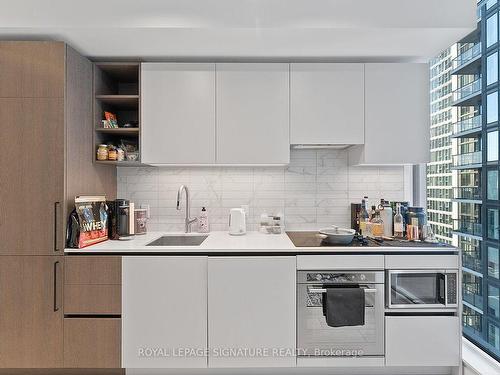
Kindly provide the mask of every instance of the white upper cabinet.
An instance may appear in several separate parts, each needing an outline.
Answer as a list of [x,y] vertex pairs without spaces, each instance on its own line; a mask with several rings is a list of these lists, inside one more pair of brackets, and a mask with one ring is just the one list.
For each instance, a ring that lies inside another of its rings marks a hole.
[[141,68],[141,159],[144,164],[212,164],[216,162],[215,155],[215,64],[207,63],[142,63]]
[[365,65],[365,145],[350,147],[349,162],[354,165],[415,164],[428,162],[430,157],[429,144],[430,110],[429,85],[429,64],[407,63],[371,63]]
[[217,135],[217,162],[221,164],[289,164],[290,153],[289,138],[289,64],[283,63],[224,63],[217,65],[216,79]]
[[293,63],[290,68],[291,130],[291,144],[328,144],[341,145],[364,144],[364,64],[350,63]]

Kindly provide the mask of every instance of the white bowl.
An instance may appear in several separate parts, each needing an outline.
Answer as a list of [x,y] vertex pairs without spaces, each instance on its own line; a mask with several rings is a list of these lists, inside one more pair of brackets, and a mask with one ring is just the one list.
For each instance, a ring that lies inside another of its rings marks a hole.
[[324,235],[324,240],[332,244],[346,245],[350,244],[353,240],[356,231],[352,229],[340,228],[335,226],[331,226],[333,227],[320,229],[319,232],[323,237]]

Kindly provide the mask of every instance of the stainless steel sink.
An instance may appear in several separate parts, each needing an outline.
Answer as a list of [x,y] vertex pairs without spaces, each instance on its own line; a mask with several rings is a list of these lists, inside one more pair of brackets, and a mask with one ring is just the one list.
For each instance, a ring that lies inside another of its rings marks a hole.
[[197,246],[201,245],[208,236],[209,235],[166,235],[168,236],[163,236],[147,244],[146,246]]

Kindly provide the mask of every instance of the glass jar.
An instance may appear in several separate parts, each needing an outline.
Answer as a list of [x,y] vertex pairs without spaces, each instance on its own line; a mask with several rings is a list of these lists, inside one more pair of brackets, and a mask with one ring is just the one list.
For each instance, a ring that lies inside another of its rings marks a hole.
[[102,161],[108,160],[108,148],[106,144],[101,144],[98,146],[97,153],[97,160]]
[[116,161],[117,159],[117,150],[115,148],[111,148],[110,150],[109,148],[108,155],[108,159],[111,160]]

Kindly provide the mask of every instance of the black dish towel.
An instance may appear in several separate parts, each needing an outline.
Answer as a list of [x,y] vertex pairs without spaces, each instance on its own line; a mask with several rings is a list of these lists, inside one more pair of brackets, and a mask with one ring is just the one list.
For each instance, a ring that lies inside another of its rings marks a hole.
[[331,327],[357,326],[361,326],[365,324],[365,293],[363,288],[343,288],[327,288],[327,292],[323,294],[323,311],[326,318],[327,325]]

